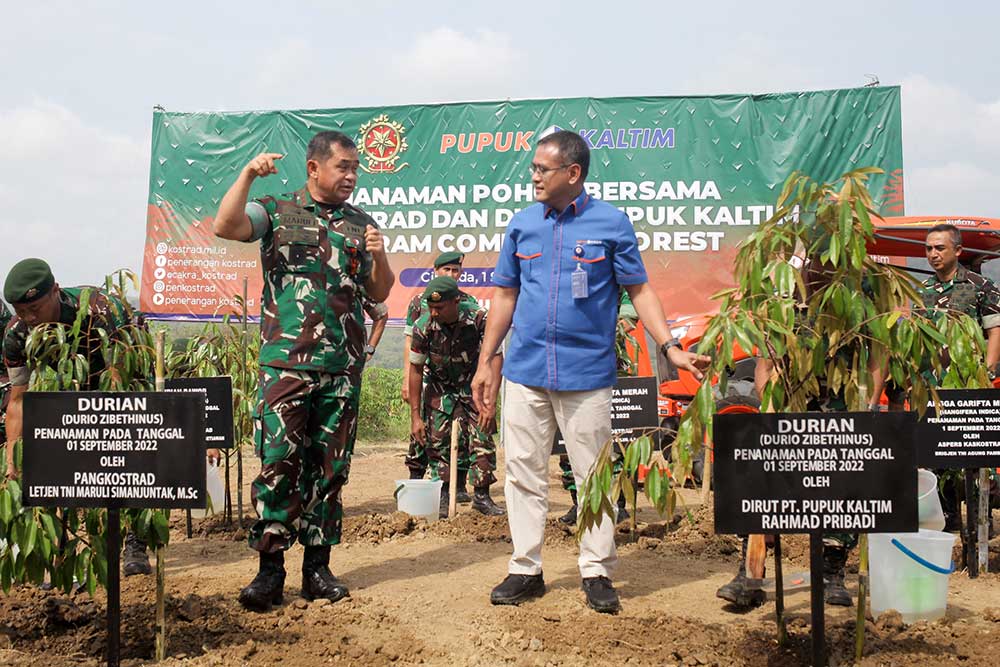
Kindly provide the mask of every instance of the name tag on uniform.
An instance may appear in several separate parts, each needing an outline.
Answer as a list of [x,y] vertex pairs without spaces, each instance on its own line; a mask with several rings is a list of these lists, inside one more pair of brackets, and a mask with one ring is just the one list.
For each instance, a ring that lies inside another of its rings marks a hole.
[[316,227],[316,217],[304,211],[302,212],[279,212],[279,224],[289,228]]
[[365,237],[366,225],[358,222],[359,216],[352,211],[346,204],[342,210],[342,218],[332,223],[333,228],[339,233],[352,240],[361,248],[365,248]]
[[588,275],[581,265],[577,263],[577,268],[571,273],[572,297],[575,299],[587,298],[589,296],[588,285]]

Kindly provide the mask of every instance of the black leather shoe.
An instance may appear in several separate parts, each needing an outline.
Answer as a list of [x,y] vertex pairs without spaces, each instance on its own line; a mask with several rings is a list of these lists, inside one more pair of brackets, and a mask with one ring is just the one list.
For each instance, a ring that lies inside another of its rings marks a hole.
[[473,497],[469,495],[465,486],[460,486],[456,493],[456,502],[460,504],[467,504],[473,501]]
[[577,521],[577,517],[578,511],[577,505],[573,504],[570,508],[564,515],[558,518],[558,522],[569,525],[575,525]]
[[320,598],[325,598],[334,603],[350,595],[348,588],[335,577],[329,569],[330,546],[306,546],[303,562],[301,596],[310,601]]
[[123,573],[125,576],[142,575],[149,575],[153,571],[148,557],[146,544],[137,538],[134,533],[129,532],[126,537],[123,552]]
[[618,595],[608,578],[603,576],[584,578],[582,581],[582,587],[586,595],[588,606],[601,613],[617,613],[621,607]]
[[239,595],[239,603],[248,610],[256,612],[269,612],[273,604],[281,604],[283,600],[283,588],[285,577],[283,550],[273,554],[261,553],[259,557],[259,571],[249,585],[242,589]]
[[476,488],[474,494],[474,498],[472,502],[471,508],[486,516],[500,516],[505,515],[505,510],[494,503],[489,493],[489,487]]
[[495,605],[517,605],[533,597],[541,597],[545,591],[543,574],[531,575],[509,574],[504,580],[491,591],[490,602]]

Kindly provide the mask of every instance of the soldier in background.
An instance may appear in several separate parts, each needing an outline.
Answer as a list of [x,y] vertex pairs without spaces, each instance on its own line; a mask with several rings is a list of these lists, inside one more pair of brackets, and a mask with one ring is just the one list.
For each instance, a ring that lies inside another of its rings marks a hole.
[[[6,414],[10,393],[10,380],[8,376],[5,364],[0,364],[0,443],[6,443]],[[11,320],[11,314],[4,302],[0,300],[0,342],[4,337],[6,329]]]
[[[472,508],[487,516],[503,515],[504,511],[490,498],[489,487],[495,481],[496,451],[492,436],[496,430],[495,415],[481,415],[472,401],[471,382],[476,368],[488,313],[476,303],[463,299],[455,279],[444,276],[432,279],[423,293],[428,308],[413,327],[408,379],[411,416],[411,433],[415,441],[425,444],[432,472],[444,481],[441,500],[441,514],[447,517],[449,496],[450,450],[452,423],[457,420],[460,425],[457,480],[468,478],[474,489]],[[492,361],[498,372],[503,362],[499,353]]]
[[[402,399],[409,403],[409,385],[410,347],[413,326],[427,310],[427,304],[422,291],[414,296],[408,306],[405,327],[404,327]],[[461,252],[443,252],[435,259],[433,272],[435,277],[447,276],[457,281],[461,278],[464,256]],[[422,479],[428,467],[428,456],[423,444],[418,442],[411,436],[405,463],[409,471],[410,479]],[[469,503],[471,499],[466,490],[464,478],[456,494],[457,503]],[[472,304],[478,304],[474,297],[463,292],[463,299]]]
[[[100,376],[106,366],[101,351],[101,333],[111,339],[119,329],[129,325],[129,309],[115,296],[95,287],[76,287],[60,288],[49,266],[44,260],[32,258],[20,261],[12,267],[4,283],[4,298],[14,306],[15,317],[3,327],[2,353],[4,365],[0,375],[0,385],[10,382],[10,394],[3,398],[4,418],[6,422],[6,473],[8,478],[17,478],[19,474],[14,462],[14,445],[22,436],[22,420],[23,398],[28,389],[31,372],[26,346],[31,330],[40,325],[51,323],[74,324],[80,310],[81,297],[86,290],[90,293],[87,302],[88,315],[81,326],[89,373],[87,381],[79,390],[97,390]],[[127,576],[152,573],[145,544],[130,529],[126,536],[123,551],[123,573]],[[0,319],[8,315],[6,309],[0,302]]]
[[323,131],[312,137],[306,152],[307,183],[297,192],[248,200],[250,187],[256,178],[276,174],[281,154],[261,153],[245,166],[223,199],[213,225],[217,237],[247,242],[260,241],[264,284],[262,299],[259,403],[256,440],[263,467],[252,487],[252,497],[259,516],[249,534],[250,547],[259,552],[259,571],[251,583],[240,592],[239,600],[246,609],[265,612],[282,600],[285,574],[283,553],[297,539],[304,545],[302,597],[339,601],[350,592],[329,570],[330,546],[340,543],[343,511],[340,493],[347,482],[353,448],[366,341],[362,303],[364,294],[376,302],[384,302],[395,279],[385,254],[383,237],[372,218],[347,202],[356,187],[359,156],[355,143],[341,132]]
[[[936,274],[924,281],[920,290],[922,305],[930,317],[940,316],[945,310],[965,313],[979,323],[985,334],[987,345],[985,359],[990,380],[995,380],[1000,359],[1000,289],[989,279],[962,265],[963,253],[961,232],[951,224],[939,224],[930,229],[925,240],[926,259]],[[957,483],[955,474],[945,470],[935,470],[943,482],[938,487],[946,522],[945,530],[952,532],[962,530],[961,505],[961,485]],[[971,265],[981,265],[984,255],[976,255],[969,261]]]

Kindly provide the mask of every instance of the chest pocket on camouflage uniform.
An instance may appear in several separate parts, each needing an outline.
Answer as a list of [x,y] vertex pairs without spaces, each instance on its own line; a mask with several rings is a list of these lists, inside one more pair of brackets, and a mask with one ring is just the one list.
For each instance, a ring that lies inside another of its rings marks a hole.
[[274,231],[275,247],[278,254],[278,271],[290,273],[319,273],[321,264],[321,230],[315,218],[307,213],[288,213],[279,213],[278,222]]
[[950,294],[950,298],[947,305],[949,309],[967,314],[976,319],[977,317],[977,291],[975,285],[965,282],[954,285]]

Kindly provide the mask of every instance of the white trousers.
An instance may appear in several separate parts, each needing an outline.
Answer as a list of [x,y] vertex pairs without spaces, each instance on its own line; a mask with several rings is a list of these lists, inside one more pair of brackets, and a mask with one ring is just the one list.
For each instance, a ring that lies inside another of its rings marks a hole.
[[[611,438],[611,388],[583,391],[549,391],[508,382],[503,409],[505,426],[506,502],[514,552],[509,563],[509,574],[535,575],[542,572],[541,552],[548,509],[549,462],[557,425],[563,436],[578,490],[602,447]],[[587,531],[580,542],[579,567],[582,577],[609,576],[618,562],[614,538],[614,521],[605,516],[600,527]]]

